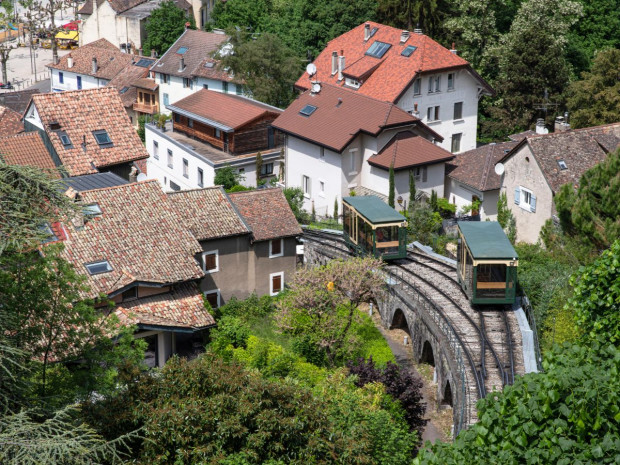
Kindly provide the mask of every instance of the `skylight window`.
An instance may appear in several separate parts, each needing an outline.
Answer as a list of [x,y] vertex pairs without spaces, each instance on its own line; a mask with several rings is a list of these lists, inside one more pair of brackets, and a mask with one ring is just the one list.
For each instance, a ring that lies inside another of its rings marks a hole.
[[566,170],[568,168],[566,162],[565,163],[564,159],[558,159],[557,162],[561,170]]
[[112,267],[106,259],[102,261],[90,263],[85,265],[90,275],[94,275],[108,272],[112,271]]
[[43,244],[59,240],[58,239],[58,238],[54,233],[49,224],[50,223],[44,223],[40,225],[39,224],[38,229],[43,233],[44,237],[41,242],[43,243]]
[[214,68],[215,64],[214,62],[208,62],[206,63],[205,63],[204,67],[207,68]]
[[97,131],[93,131],[93,134],[99,146],[104,147],[109,147],[113,145],[111,140],[106,130],[99,130]]
[[390,48],[391,44],[386,43],[378,41],[375,41],[370,47],[365,54],[366,55],[371,56],[377,58],[382,58],[385,54]]
[[150,67],[153,62],[150,60],[142,58],[135,63],[135,66],[147,68]]
[[126,86],[122,88],[119,93],[122,94],[126,93],[129,89],[130,88]]
[[301,109],[299,113],[304,116],[308,117],[312,114],[313,114],[317,107],[309,104],[307,104]]
[[83,215],[89,218],[93,218],[102,215],[102,211],[100,207],[97,203],[86,205],[83,208]]
[[416,46],[408,45],[401,53],[401,55],[406,57],[410,57],[417,48]]
[[371,31],[370,30],[369,38],[373,37],[378,30],[378,28],[377,27],[373,27]]
[[61,142],[65,148],[70,148],[72,145],[71,141],[68,135],[64,132],[59,132],[58,135],[61,141]]
[[177,54],[183,55],[188,51],[188,47],[182,46],[177,50]]

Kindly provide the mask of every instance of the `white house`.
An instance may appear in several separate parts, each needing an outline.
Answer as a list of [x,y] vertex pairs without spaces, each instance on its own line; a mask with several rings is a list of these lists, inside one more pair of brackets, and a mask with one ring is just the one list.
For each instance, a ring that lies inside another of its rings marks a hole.
[[159,86],[159,100],[162,105],[161,112],[170,114],[167,106],[187,97],[202,89],[206,89],[219,92],[242,95],[242,86],[233,82],[233,77],[226,72],[217,68],[217,61],[211,56],[223,47],[228,42],[228,37],[224,34],[187,29],[169,49],[152,67],[151,71],[155,74],[155,79]]
[[[283,110],[240,96],[202,89],[166,108],[172,113],[172,119],[163,129],[150,123],[145,126],[146,146],[150,156],[147,162],[147,170],[149,178],[158,180],[165,191],[173,191],[213,186],[216,170],[230,164],[244,178],[242,183],[248,186],[257,186],[257,178],[266,182],[279,177],[283,137],[271,128],[271,123]],[[257,173],[256,160],[260,151],[262,159],[261,171]]]
[[[145,24],[154,9],[158,8],[162,0],[86,0],[77,12],[81,20],[80,27],[80,46],[100,39],[105,38],[117,47],[128,52],[140,50],[146,38]],[[193,14],[191,5],[185,0],[174,0],[175,4],[189,14]]]
[[353,191],[357,194],[376,194],[387,199],[389,188],[389,167],[393,164],[395,172],[395,191],[402,207],[409,201],[409,172],[414,172],[417,190],[430,194],[434,190],[443,197],[445,163],[455,156],[433,143],[442,141],[441,136],[425,125],[418,119],[391,103],[378,100],[329,85],[323,85],[319,92],[305,92],[295,101],[273,122],[273,126],[286,134],[285,183],[287,187],[302,187],[305,197],[304,208],[309,210],[313,207],[318,215],[331,214],[335,201],[339,202]]
[[[419,118],[443,138],[439,145],[453,154],[476,148],[478,101],[483,95],[492,95],[494,91],[471,67],[467,61],[457,55],[456,50],[448,50],[418,30],[412,33],[377,23],[367,22],[330,41],[314,62],[317,72],[311,79],[338,86],[349,91],[390,102]],[[296,83],[297,89],[308,90],[312,84],[305,73]]]

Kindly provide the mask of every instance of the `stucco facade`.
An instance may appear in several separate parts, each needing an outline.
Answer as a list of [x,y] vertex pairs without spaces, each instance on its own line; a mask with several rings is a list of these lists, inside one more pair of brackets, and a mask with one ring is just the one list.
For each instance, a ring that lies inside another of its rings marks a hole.
[[499,197],[499,189],[491,190],[483,192],[449,177],[446,177],[445,187],[446,185],[445,197],[452,203],[456,205],[457,209],[457,213],[462,212],[463,207],[471,205],[474,198],[478,198],[481,202],[479,213],[481,221],[497,221],[497,204]]
[[508,204],[516,220],[517,234],[517,241],[532,243],[538,242],[540,232],[547,219],[551,218],[553,209],[553,194],[536,159],[533,155],[529,146],[525,143],[511,156],[504,161],[505,171],[502,177],[502,186],[501,190],[507,194]]
[[58,71],[60,70],[50,68],[50,88],[52,92],[57,92],[71,90],[90,89],[104,87],[109,83],[109,80],[95,77],[88,75],[75,73],[68,71]]
[[159,100],[161,104],[160,112],[168,115],[172,112],[165,106],[172,105],[178,101],[187,97],[204,88],[214,91],[242,95],[241,87],[238,88],[234,83],[200,77],[192,78],[188,86],[184,78],[178,76],[166,75],[165,77],[154,68],[155,75],[155,79],[159,86]]

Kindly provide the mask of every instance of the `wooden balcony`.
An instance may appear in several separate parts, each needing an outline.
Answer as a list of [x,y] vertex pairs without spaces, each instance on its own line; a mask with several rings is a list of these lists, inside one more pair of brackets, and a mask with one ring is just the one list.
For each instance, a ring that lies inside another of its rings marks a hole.
[[148,104],[135,102],[133,105],[133,110],[137,112],[148,114],[155,114],[159,112],[158,105],[157,103],[152,104]]

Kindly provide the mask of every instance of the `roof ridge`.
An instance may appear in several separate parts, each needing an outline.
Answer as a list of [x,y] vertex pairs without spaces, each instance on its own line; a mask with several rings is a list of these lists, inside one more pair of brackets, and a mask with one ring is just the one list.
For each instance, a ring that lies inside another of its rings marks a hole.
[[0,136],[0,140],[11,139],[19,137],[26,137],[32,135],[32,137],[36,137],[35,136],[40,134],[39,131],[25,131],[19,133],[7,136]]
[[215,186],[209,186],[200,188],[188,189],[182,189],[184,190],[166,192],[166,194],[171,196],[171,195],[187,193],[209,190],[218,190],[223,186],[217,185],[213,185]]
[[[122,185],[104,187],[90,190],[82,191],[81,194],[88,192],[88,193],[95,192],[105,191],[123,188],[132,187],[138,185],[145,185],[151,183],[158,183],[158,179],[148,179],[150,180],[139,181],[134,183],[120,184]],[[97,173],[89,173],[92,174],[99,174]]]

